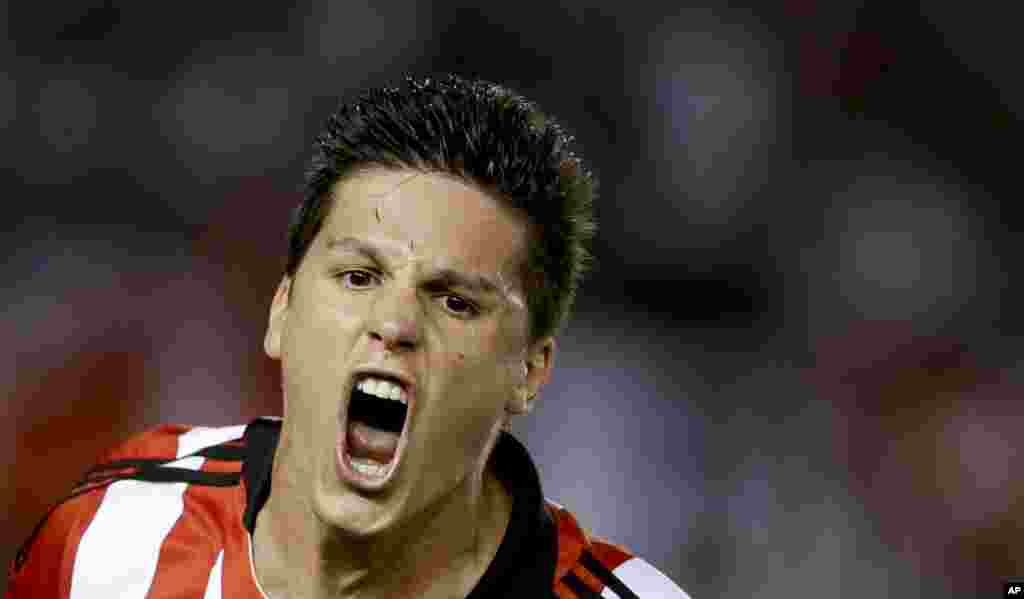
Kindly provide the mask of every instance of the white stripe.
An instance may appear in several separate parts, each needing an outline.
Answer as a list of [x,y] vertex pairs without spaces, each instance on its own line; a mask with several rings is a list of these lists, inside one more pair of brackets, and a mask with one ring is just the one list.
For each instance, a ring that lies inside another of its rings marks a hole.
[[545,501],[550,504],[559,509],[564,511],[565,509],[562,505],[554,501],[549,498],[545,497]]
[[[111,597],[144,599],[155,575],[161,545],[183,512],[183,496],[188,483],[154,483],[132,480],[122,480],[109,485],[91,523],[83,535],[78,548],[72,573],[70,599],[87,599]],[[209,446],[240,437],[244,431],[244,426],[212,428],[197,427],[179,437],[176,455],[182,457]],[[199,470],[206,459],[196,456],[173,461],[168,466]]]
[[[638,557],[635,557],[619,565],[613,572],[621,581],[641,599],[690,599],[690,597],[670,579],[649,563]],[[607,599],[621,599],[607,585],[602,592],[601,597]]]
[[218,556],[209,578],[203,599],[222,599],[222,570],[224,553],[222,549]]
[[177,457],[183,457],[207,447],[218,445],[234,439],[242,438],[247,425],[238,425],[236,426],[211,428],[203,427],[196,427],[179,437]]

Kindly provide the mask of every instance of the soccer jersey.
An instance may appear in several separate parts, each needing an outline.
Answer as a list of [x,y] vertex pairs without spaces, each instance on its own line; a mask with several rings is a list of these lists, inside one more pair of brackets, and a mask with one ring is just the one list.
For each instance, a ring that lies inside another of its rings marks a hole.
[[[133,599],[220,598],[265,599],[254,573],[252,539],[260,510],[269,496],[271,467],[281,427],[280,418],[259,418],[248,425],[214,428],[165,425],[138,435],[110,453],[101,464],[91,469],[70,494],[44,517],[11,564],[6,599],[39,598],[122,598]],[[468,598],[533,597],[552,599],[688,599],[687,595],[660,571],[622,547],[587,534],[568,510],[543,497],[537,470],[525,447],[512,435],[503,431],[489,464],[513,499],[510,522],[496,555]]]

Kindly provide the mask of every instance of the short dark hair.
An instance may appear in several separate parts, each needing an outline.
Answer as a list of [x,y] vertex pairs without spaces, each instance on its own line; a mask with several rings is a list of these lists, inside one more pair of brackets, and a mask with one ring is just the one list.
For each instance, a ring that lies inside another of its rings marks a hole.
[[507,201],[527,214],[531,232],[521,273],[528,304],[530,342],[556,334],[568,319],[578,286],[593,260],[588,245],[597,229],[592,210],[598,182],[569,147],[574,138],[556,120],[541,112],[537,105],[505,87],[481,80],[470,80],[451,74],[441,79],[405,77],[402,88],[373,88],[331,114],[322,133],[315,139],[315,151],[306,175],[305,199],[296,210],[289,228],[289,253],[285,275],[293,278],[328,214],[332,189],[339,181],[359,171],[377,167],[444,173],[456,176]]

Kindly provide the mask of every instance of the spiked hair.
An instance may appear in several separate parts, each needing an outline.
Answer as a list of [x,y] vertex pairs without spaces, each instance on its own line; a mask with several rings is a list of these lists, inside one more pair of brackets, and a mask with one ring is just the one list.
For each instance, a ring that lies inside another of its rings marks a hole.
[[568,148],[573,139],[557,121],[541,112],[537,105],[507,88],[482,80],[468,80],[452,74],[440,79],[406,77],[401,88],[373,88],[331,114],[322,133],[315,140],[315,151],[307,171],[304,201],[296,208],[289,229],[289,252],[285,274],[293,278],[331,208],[331,193],[338,182],[368,168],[408,169],[454,175],[484,191],[495,194],[526,214],[531,233],[521,274],[528,305],[530,342],[558,333],[570,315],[578,286],[593,260],[588,245],[597,229],[592,210],[597,188],[596,178]]

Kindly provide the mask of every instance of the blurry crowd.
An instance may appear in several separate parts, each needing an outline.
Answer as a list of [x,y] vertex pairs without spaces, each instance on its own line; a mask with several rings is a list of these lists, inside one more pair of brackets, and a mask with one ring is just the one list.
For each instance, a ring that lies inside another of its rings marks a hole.
[[317,0],[237,9],[105,1],[62,6],[11,5],[0,51],[0,142],[6,162],[0,174],[4,202],[3,339],[3,481],[3,560],[106,447],[161,421],[222,426],[280,412],[280,374],[261,349],[271,295],[284,267],[287,221],[301,197],[302,172],[312,139],[330,110],[366,86],[394,83],[406,73],[460,73],[510,85],[565,121],[599,179],[597,267],[563,336],[554,377],[538,411],[513,427],[536,457],[548,497],[580,513],[583,526],[633,548],[695,596],[951,597],[998,589],[1000,576],[1023,576],[1021,454],[1021,362],[1015,165],[1005,143],[1020,138],[1022,88],[1009,61],[1020,52],[1005,8],[956,15],[941,8],[891,8],[879,2],[789,0],[759,9],[529,3],[378,6]]

